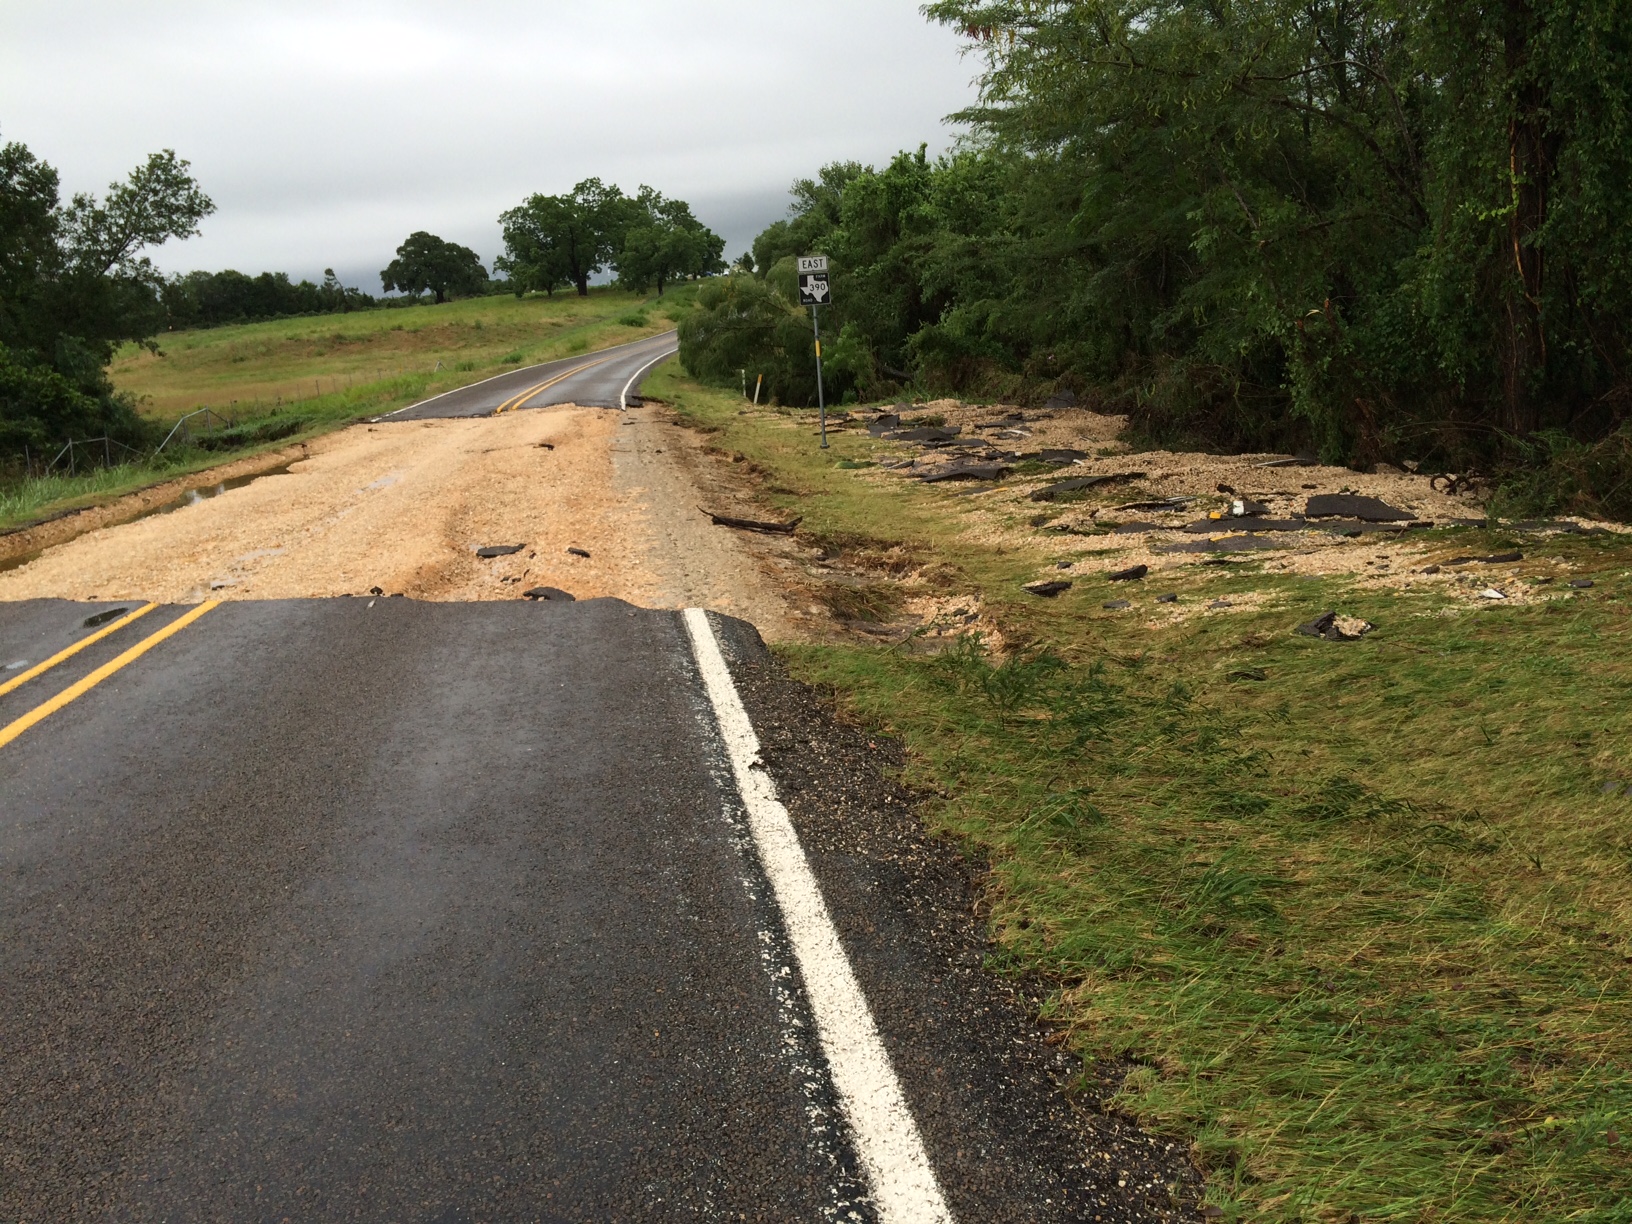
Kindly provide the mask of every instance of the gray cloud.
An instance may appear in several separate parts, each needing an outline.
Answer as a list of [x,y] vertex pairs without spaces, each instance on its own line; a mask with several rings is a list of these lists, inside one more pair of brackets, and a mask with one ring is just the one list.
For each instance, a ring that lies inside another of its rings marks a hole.
[[166,0],[140,5],[91,0],[0,0],[0,138],[23,141],[62,172],[65,190],[101,190],[152,150],[171,146],[187,159],[220,208],[199,238],[160,249],[156,260],[169,271],[227,267],[316,275],[327,264],[370,291],[397,243],[412,229],[429,229],[492,257],[499,247],[497,213],[534,191],[558,192],[593,174],[632,190],[642,182],[683,198],[740,253],[759,229],[784,213],[788,183],[832,160],[877,162],[926,140],[935,153],[956,139],[942,117],[972,102],[974,62],[960,57],[957,37],[926,22],[913,5],[861,0],[575,0],[368,3],[361,0],[228,4]]

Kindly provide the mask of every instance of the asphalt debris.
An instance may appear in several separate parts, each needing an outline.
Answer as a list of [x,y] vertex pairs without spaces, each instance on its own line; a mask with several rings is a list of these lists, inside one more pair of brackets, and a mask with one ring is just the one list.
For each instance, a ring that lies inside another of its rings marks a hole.
[[591,556],[589,551],[575,546],[570,546],[565,550],[568,554],[577,556],[588,560]]
[[1320,638],[1329,641],[1350,641],[1357,640],[1373,630],[1374,626],[1363,620],[1342,615],[1335,611],[1329,611],[1314,619],[1297,627],[1297,632],[1303,635]]
[[127,607],[118,607],[91,615],[84,620],[82,627],[87,628],[94,628],[109,622],[131,610]]
[[547,586],[537,586],[522,593],[523,599],[562,602],[576,602],[576,597],[572,594],[558,588]]
[[1102,607],[1107,610],[1125,610],[1132,606],[1131,601],[1124,599],[1119,600],[1114,600],[1103,603]]
[[1350,518],[1368,522],[1401,522],[1413,520],[1416,516],[1412,513],[1392,506],[1376,498],[1354,494],[1319,494],[1309,498],[1305,508],[1305,516],[1312,518]]
[[1085,490],[1106,484],[1145,479],[1146,472],[1124,472],[1073,478],[1058,482],[1036,490],[1030,496],[1030,500],[1037,502],[1045,502],[1050,501],[1064,494]]
[[1033,595],[1048,598],[1053,598],[1072,588],[1073,582],[1066,580],[1042,580],[1023,585],[1023,589]]
[[1569,584],[1570,587],[1576,589],[1591,589],[1596,585],[1592,579],[1572,579]]
[[527,546],[524,542],[512,545],[493,545],[476,548],[476,556],[483,558],[493,558],[511,555],[521,551]]
[[1157,596],[1156,602],[1162,604],[1170,604],[1177,603],[1179,598],[1177,593],[1167,593]]
[[1123,570],[1112,573],[1106,576],[1106,581],[1130,581],[1142,579],[1149,573],[1148,565],[1140,564]]

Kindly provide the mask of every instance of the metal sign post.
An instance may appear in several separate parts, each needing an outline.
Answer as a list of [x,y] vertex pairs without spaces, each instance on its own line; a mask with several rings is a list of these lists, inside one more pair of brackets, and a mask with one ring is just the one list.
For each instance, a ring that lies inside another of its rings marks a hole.
[[828,261],[826,256],[798,257],[798,285],[801,305],[809,305],[812,311],[821,435],[821,448],[826,449],[829,445],[826,432],[825,395],[822,372],[822,359],[819,326],[819,306],[832,300],[828,274]]

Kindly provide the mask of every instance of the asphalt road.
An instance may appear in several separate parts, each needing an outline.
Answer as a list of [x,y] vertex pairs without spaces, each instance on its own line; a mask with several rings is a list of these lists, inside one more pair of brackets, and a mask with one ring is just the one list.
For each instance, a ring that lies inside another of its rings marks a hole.
[[[1128,1160],[1101,1168],[1084,1158],[1034,1032],[986,991],[979,938],[946,944],[946,911],[901,865],[919,851],[858,851],[867,813],[893,801],[865,785],[843,830],[793,829],[776,798],[778,747],[753,743],[753,722],[813,745],[797,696],[770,680],[751,627],[703,614],[641,611],[619,601],[463,604],[359,598],[166,607],[88,627],[91,614],[141,606],[32,601],[1,606],[0,727],[0,1220],[1019,1220],[1158,1218],[1127,1202]],[[19,685],[42,662],[105,631],[77,653]],[[735,712],[732,674],[758,676]],[[798,839],[817,839],[812,875]]]
[[512,371],[432,398],[389,414],[384,419],[398,420],[443,417],[471,417],[565,403],[596,407],[623,408],[638,394],[640,383],[648,370],[677,351],[677,334],[670,332],[609,349]]

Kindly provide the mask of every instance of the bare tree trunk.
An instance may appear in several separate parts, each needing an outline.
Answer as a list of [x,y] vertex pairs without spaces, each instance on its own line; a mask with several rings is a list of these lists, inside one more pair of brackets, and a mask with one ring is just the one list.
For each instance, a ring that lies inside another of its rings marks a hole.
[[1543,310],[1545,279],[1544,249],[1538,242],[1547,218],[1548,195],[1557,151],[1557,138],[1546,130],[1547,92],[1532,70],[1531,59],[1535,16],[1529,0],[1507,0],[1504,38],[1507,75],[1513,93],[1508,133],[1511,204],[1507,241],[1512,273],[1506,298],[1507,325],[1504,347],[1504,427],[1519,435],[1531,433],[1540,425],[1537,382],[1546,369],[1548,355]]

